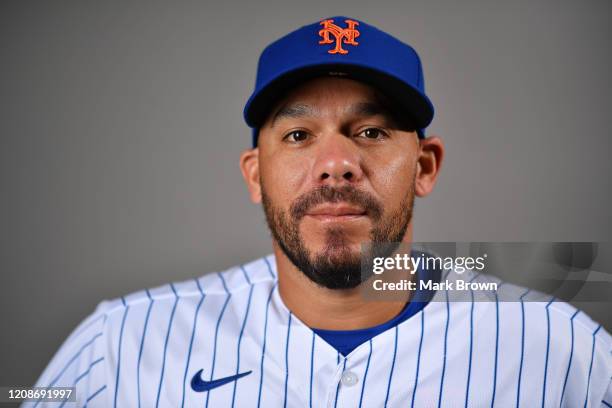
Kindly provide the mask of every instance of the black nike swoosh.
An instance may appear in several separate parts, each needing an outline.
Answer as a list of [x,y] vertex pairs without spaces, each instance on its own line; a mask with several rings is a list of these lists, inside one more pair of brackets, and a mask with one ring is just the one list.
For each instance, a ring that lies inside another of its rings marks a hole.
[[245,372],[235,375],[210,381],[205,381],[201,379],[201,373],[203,372],[203,368],[194,375],[191,381],[191,387],[194,391],[199,392],[205,392],[213,389],[223,385],[237,380],[245,376],[250,374],[252,371]]

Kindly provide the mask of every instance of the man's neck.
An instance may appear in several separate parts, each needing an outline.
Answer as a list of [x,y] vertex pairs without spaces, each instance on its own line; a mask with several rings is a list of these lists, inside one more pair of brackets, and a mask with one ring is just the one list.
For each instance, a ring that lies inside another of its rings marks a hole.
[[373,301],[364,296],[363,289],[359,287],[352,289],[328,289],[317,285],[296,268],[276,244],[274,248],[278,273],[278,281],[280,296],[289,310],[308,327],[329,330],[353,330],[373,327],[389,321],[400,313],[409,299],[409,294],[402,298],[385,301]]

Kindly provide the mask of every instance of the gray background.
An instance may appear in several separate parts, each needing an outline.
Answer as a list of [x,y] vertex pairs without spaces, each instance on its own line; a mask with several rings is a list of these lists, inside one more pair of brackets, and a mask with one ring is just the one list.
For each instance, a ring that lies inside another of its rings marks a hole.
[[[252,88],[258,53],[268,42],[297,27],[331,15],[344,14],[370,22],[408,42],[420,52],[424,64],[428,92],[438,110],[428,133],[444,137],[448,154],[437,190],[430,198],[417,201],[415,240],[427,241],[611,241],[610,149],[612,1],[404,1],[393,3],[316,0],[297,2],[266,1],[205,3],[155,2],[2,2],[0,9],[0,273],[2,331],[0,335],[0,384],[32,384],[71,329],[101,301],[142,288],[196,276],[246,261],[272,251],[261,208],[250,204],[238,168],[238,154],[249,145],[249,133],[241,118],[242,107]],[[584,304],[584,308],[610,329],[610,317],[604,305]]]

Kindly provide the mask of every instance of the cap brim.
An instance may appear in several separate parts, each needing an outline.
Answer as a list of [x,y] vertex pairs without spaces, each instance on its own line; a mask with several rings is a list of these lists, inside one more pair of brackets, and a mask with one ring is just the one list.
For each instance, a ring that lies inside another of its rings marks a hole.
[[394,105],[398,105],[400,111],[410,119],[419,130],[425,128],[430,124],[434,113],[433,106],[427,97],[411,86],[394,76],[379,70],[353,64],[319,64],[302,67],[282,74],[261,88],[256,94],[252,95],[245,108],[244,114],[247,124],[253,128],[259,128],[263,125],[273,106],[291,89],[310,79],[323,76],[334,76],[356,80],[372,86],[384,94]]

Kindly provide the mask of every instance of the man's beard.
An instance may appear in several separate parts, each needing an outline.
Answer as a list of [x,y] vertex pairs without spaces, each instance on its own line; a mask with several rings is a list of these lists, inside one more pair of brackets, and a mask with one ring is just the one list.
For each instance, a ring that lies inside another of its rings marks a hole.
[[[367,267],[362,271],[362,255],[364,265],[371,265],[374,257],[386,257],[393,254],[404,237],[412,216],[414,200],[414,179],[407,194],[400,204],[399,209],[385,216],[381,203],[369,194],[349,185],[338,188],[322,186],[300,196],[291,206],[288,213],[274,206],[266,192],[262,181],[262,201],[267,222],[273,236],[288,259],[312,281],[323,287],[331,289],[345,289],[354,288],[371,276],[373,268]],[[364,254],[356,253],[350,249],[344,229],[340,226],[327,227],[325,249],[319,253],[313,254],[307,248],[299,232],[300,221],[312,207],[325,203],[337,203],[344,202],[359,206],[365,210],[373,225],[370,231],[371,250]]]

